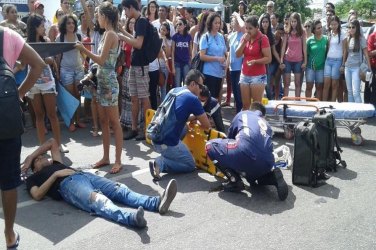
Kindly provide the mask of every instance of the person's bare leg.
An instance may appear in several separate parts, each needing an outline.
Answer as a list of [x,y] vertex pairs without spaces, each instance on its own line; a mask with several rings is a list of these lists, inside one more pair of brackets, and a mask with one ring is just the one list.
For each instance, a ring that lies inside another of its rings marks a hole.
[[282,70],[278,69],[275,76],[273,83],[274,83],[274,88],[275,98],[273,99],[277,100],[279,99],[280,91],[280,85],[281,75],[281,71]]
[[103,156],[101,160],[100,160],[96,163],[95,164],[94,168],[99,167],[110,164],[109,156],[110,138],[110,133],[109,120],[108,116],[104,107],[103,108],[100,104],[98,105],[97,105],[99,117],[100,122],[102,130],[103,153]]
[[263,84],[253,84],[250,86],[251,90],[251,97],[253,100],[253,102],[260,102],[261,104],[263,95],[264,94],[265,86],[264,84]]
[[[133,131],[137,131],[138,116],[139,112],[139,100],[137,96],[131,96],[131,100],[132,104],[131,108],[132,114],[132,129]],[[149,101],[149,105],[150,107],[150,103]]]
[[337,97],[338,93],[337,94],[339,84],[339,80],[332,80],[332,85],[331,83],[332,88],[330,89],[332,89],[331,98],[330,97],[329,101],[335,102]]
[[251,103],[251,90],[249,85],[245,84],[240,84],[241,95],[242,103],[243,107],[242,108],[243,112],[245,110],[249,110]]
[[284,82],[283,80],[284,84],[284,97],[288,97],[289,93],[289,88],[291,80],[291,74],[284,74]]
[[44,118],[45,117],[45,113],[41,94],[35,94],[33,98],[31,100],[33,107],[35,115],[36,120],[36,124],[37,134],[40,145],[42,145],[45,141],[45,130],[46,132]]
[[312,96],[313,83],[309,82],[306,83],[306,88],[305,95],[307,98],[311,98]]
[[[323,99],[321,100],[326,101],[330,100],[329,99],[329,91],[331,87],[332,83],[332,79],[328,77],[324,77],[324,81],[323,94]],[[332,96],[333,94],[333,89],[332,91]]]
[[123,144],[123,135],[122,130],[119,119],[119,111],[118,106],[114,106],[112,107],[108,107],[104,108],[105,112],[106,112],[110,122],[115,138],[115,162],[110,172],[113,174],[118,173],[121,169],[121,156]]
[[61,143],[61,139],[60,126],[56,111],[56,96],[53,92],[52,94],[44,94],[43,97],[47,114],[47,118],[48,117],[50,121],[54,139],[55,139],[59,146]]
[[14,230],[14,223],[16,215],[17,205],[17,188],[5,191],[1,191],[4,219],[5,227],[4,232],[7,246],[10,246],[14,244],[16,240],[16,236]]
[[316,83],[315,88],[316,86],[316,97],[321,101],[322,101],[323,89],[323,83]]
[[93,136],[97,136],[98,134],[99,126],[98,121],[98,117],[97,104],[96,97],[93,96],[91,103],[91,109],[93,124]]
[[300,97],[301,93],[301,85],[302,87],[301,79],[301,75],[300,73],[296,73],[294,76],[295,90],[295,97]]

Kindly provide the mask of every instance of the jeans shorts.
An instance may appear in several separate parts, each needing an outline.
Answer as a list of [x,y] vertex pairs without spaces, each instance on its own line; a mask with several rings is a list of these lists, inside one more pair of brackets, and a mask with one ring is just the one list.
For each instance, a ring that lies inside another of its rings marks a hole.
[[55,84],[49,88],[45,90],[42,89],[38,87],[38,84],[35,84],[29,91],[27,94],[27,97],[31,98],[29,99],[34,99],[34,95],[39,94],[43,95],[46,94],[54,94],[56,95],[57,93]]
[[60,71],[60,75],[61,83],[65,86],[75,83],[78,84],[78,82],[84,78],[84,72],[83,68],[81,69],[69,69],[61,68]]
[[15,138],[0,140],[0,160],[1,164],[0,171],[0,189],[4,191],[10,190],[16,188],[22,183],[20,175],[21,171],[20,165],[21,143],[21,136]]
[[342,64],[342,58],[327,58],[325,62],[324,75],[324,77],[330,78],[334,80],[339,80],[340,76],[340,68]]
[[291,74],[291,72],[295,74],[298,73],[302,73],[302,69],[301,67],[303,62],[302,61],[298,62],[290,62],[286,60],[284,60],[285,68],[284,70],[284,74]]
[[314,70],[310,68],[307,68],[306,71],[306,82],[309,83],[323,84],[324,80],[324,70]]
[[267,76],[266,74],[262,75],[254,76],[248,76],[241,74],[240,77],[239,84],[248,85],[252,85],[261,84],[266,85],[267,83]]

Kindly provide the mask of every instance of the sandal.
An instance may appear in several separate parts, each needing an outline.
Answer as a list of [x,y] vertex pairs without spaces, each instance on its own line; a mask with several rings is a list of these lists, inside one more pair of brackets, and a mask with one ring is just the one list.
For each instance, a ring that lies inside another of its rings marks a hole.
[[159,171],[156,170],[155,162],[150,161],[149,164],[149,168],[151,176],[152,174],[153,180],[154,181],[159,181],[161,178],[160,174],[159,176]]
[[97,137],[99,135],[98,132],[98,128],[97,127],[93,127],[92,131],[89,132],[91,132],[93,137]]
[[68,128],[70,132],[74,132],[76,130],[76,126],[72,123],[73,124],[70,124],[69,128]]
[[77,122],[75,125],[77,126],[75,127],[82,128],[86,128],[86,125],[85,124],[81,122]]
[[18,232],[15,232],[15,236],[16,240],[14,244],[10,246],[7,246],[7,250],[16,249],[18,248],[20,240],[20,236]]
[[112,167],[110,171],[111,174],[115,174],[119,173],[122,169],[122,168],[121,164],[115,163]]

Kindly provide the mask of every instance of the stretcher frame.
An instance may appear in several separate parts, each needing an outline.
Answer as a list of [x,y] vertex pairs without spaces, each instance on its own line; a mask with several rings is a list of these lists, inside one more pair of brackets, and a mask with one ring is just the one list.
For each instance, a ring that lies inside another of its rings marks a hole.
[[[316,98],[292,97],[284,97],[281,101],[307,101],[312,103],[307,103],[303,102],[301,104],[293,103],[281,103],[276,106],[274,110],[273,114],[266,114],[266,118],[269,123],[272,127],[282,127],[284,131],[284,137],[289,140],[293,138],[294,134],[294,128],[297,123],[301,121],[309,120],[311,121],[313,117],[311,116],[289,116],[286,111],[289,106],[297,106],[310,108],[314,109],[318,112],[320,108],[316,106],[311,102],[320,101]],[[361,130],[360,126],[366,124],[366,119],[362,118],[355,119],[351,119],[335,118],[335,123],[337,128],[343,128],[349,131],[351,136],[352,143],[355,145],[361,145],[364,143],[364,139],[361,134]],[[280,106],[283,106],[283,111],[280,115],[279,108]],[[330,113],[331,107],[323,107]]]

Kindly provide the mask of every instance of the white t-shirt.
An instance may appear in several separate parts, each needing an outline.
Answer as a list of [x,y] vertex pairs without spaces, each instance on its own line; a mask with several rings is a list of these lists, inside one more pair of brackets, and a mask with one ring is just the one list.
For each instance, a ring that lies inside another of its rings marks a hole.
[[342,58],[343,54],[342,48],[343,49],[342,41],[346,39],[346,35],[345,32],[341,32],[340,38],[340,42],[338,42],[338,34],[334,35],[332,32],[330,41],[329,50],[327,56],[327,58],[332,58],[337,59]]
[[[173,23],[171,21],[167,20],[165,21],[168,22],[170,27],[170,37],[171,37],[176,33],[174,27]],[[155,20],[152,23],[152,24],[158,31],[158,33],[161,25],[161,23],[159,19]]]
[[[154,61],[149,64],[149,72],[155,71],[159,69],[159,64],[157,59],[154,60]],[[158,33],[161,25],[161,24],[158,18],[157,20],[153,21],[152,24],[158,31]],[[170,36],[172,37],[175,33],[175,31],[172,22],[169,21],[169,20],[165,20],[170,24]]]

